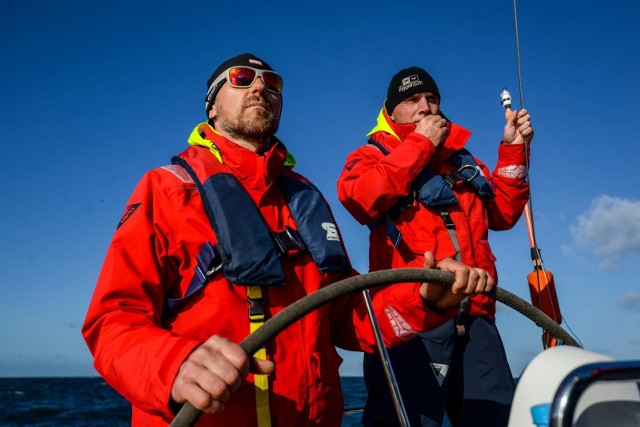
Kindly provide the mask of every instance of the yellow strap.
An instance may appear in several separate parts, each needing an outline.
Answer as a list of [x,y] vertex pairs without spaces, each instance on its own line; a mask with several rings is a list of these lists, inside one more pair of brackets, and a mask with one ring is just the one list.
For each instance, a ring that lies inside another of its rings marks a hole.
[[[269,403],[268,384],[268,376],[261,374],[254,374],[254,379],[258,427],[271,427],[271,423]],[[260,314],[250,315],[250,332],[252,333],[262,326],[264,322],[264,313]],[[251,301],[262,300],[262,292],[260,286],[249,286],[247,291],[248,297]],[[266,350],[263,346],[254,355],[255,359],[266,360]]]

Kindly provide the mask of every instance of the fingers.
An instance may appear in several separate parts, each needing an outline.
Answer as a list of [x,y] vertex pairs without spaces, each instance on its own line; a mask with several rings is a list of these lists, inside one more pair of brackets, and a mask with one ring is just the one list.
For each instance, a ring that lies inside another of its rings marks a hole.
[[486,270],[478,268],[470,268],[467,275],[460,274],[460,281],[458,281],[458,276],[456,273],[456,281],[458,286],[456,289],[455,283],[452,292],[455,293],[461,293],[465,295],[476,295],[474,294],[489,292],[495,285],[493,279]]
[[[488,292],[496,285],[491,275],[484,269],[471,267],[465,264],[449,258],[445,258],[437,264],[437,268],[443,271],[454,273],[455,279],[451,287],[426,283],[422,283],[420,287],[420,293],[425,302],[428,306],[443,309],[455,306],[467,296]],[[434,268],[435,262],[435,258],[433,253],[427,251],[424,255],[425,259],[424,264],[424,268]]]
[[466,290],[471,268],[466,265],[454,260],[450,258],[445,258],[436,266],[443,271],[448,271],[454,273],[455,277],[454,282],[451,287],[451,292],[454,294],[458,294]]
[[[444,286],[436,284],[430,284],[426,282],[421,283],[420,291],[421,297],[426,301],[430,302],[433,301],[437,301],[441,299],[445,291]],[[424,268],[428,269],[432,269],[436,268],[435,255],[431,252],[428,251],[424,253]]]
[[530,142],[533,136],[534,132],[531,123],[531,117],[527,110],[523,108],[518,116],[517,125],[517,132],[523,137],[525,142]]
[[269,375],[273,373],[275,369],[275,365],[272,361],[256,359],[254,357],[251,361],[251,366],[250,371],[255,374],[262,374]]
[[424,267],[428,269],[434,269],[436,266],[435,257],[433,253],[429,251],[428,251],[424,253],[425,262],[424,260]]
[[509,108],[508,107],[505,111],[505,118],[508,123],[514,115],[514,111]]
[[446,119],[439,115],[428,115],[425,116],[417,122],[415,132],[422,134],[428,138],[436,148],[444,141],[449,130]]
[[505,127],[503,141],[508,144],[518,144],[529,143],[532,139],[534,133],[531,124],[531,117],[527,110],[523,109],[519,111],[508,109],[505,115],[507,121]]
[[479,268],[474,268],[449,258],[445,258],[438,264],[438,268],[444,271],[449,271],[455,274],[455,279],[451,289],[451,293],[463,295],[473,295],[479,293],[487,292],[491,290],[495,284],[494,280],[486,270]]
[[[250,359],[244,350],[236,344],[222,337],[213,336],[199,347],[195,349],[183,363],[174,382],[172,389],[172,398],[178,403],[189,402],[196,408],[205,412],[214,413],[222,411],[231,394],[238,389],[249,371]],[[269,371],[269,361],[264,364],[255,364],[258,369]]]

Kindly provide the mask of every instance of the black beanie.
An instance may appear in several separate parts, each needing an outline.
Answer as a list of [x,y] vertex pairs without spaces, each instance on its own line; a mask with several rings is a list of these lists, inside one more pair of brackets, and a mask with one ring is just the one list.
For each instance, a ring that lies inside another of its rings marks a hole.
[[385,105],[387,114],[391,115],[394,109],[400,102],[416,93],[423,92],[431,92],[440,96],[439,90],[434,80],[424,69],[417,67],[410,67],[402,70],[395,74],[392,78],[389,85]]
[[205,111],[208,113],[218,92],[226,80],[223,80],[214,87],[211,86],[214,81],[225,71],[230,68],[236,66],[248,66],[256,69],[273,71],[270,65],[264,61],[249,53],[245,53],[229,59],[218,66],[207,81],[207,93],[205,99]]

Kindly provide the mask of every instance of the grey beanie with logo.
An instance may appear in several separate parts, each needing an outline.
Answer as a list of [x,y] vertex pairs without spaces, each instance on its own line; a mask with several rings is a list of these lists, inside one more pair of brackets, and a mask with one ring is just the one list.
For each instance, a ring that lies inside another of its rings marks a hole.
[[410,67],[401,70],[393,76],[388,87],[387,96],[385,103],[385,107],[388,114],[391,115],[396,106],[405,99],[416,93],[425,92],[431,92],[440,96],[439,90],[434,80],[424,69],[417,67]]

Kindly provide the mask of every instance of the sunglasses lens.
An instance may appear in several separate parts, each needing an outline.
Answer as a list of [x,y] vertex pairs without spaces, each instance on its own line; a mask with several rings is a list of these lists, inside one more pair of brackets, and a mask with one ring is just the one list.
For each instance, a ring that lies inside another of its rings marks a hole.
[[256,71],[250,68],[242,67],[234,67],[229,70],[229,82],[232,86],[239,87],[250,87],[254,80],[256,75]]
[[283,85],[283,81],[281,77],[277,74],[273,72],[269,71],[264,71],[262,74],[262,78],[265,84],[266,88],[270,91],[278,94],[282,92]]
[[[255,80],[257,72],[256,70],[248,67],[234,67],[229,70],[229,82],[233,87],[246,88],[251,86]],[[261,77],[267,89],[268,90],[274,93],[280,94],[283,86],[283,80],[277,73],[270,71],[261,71]]]

